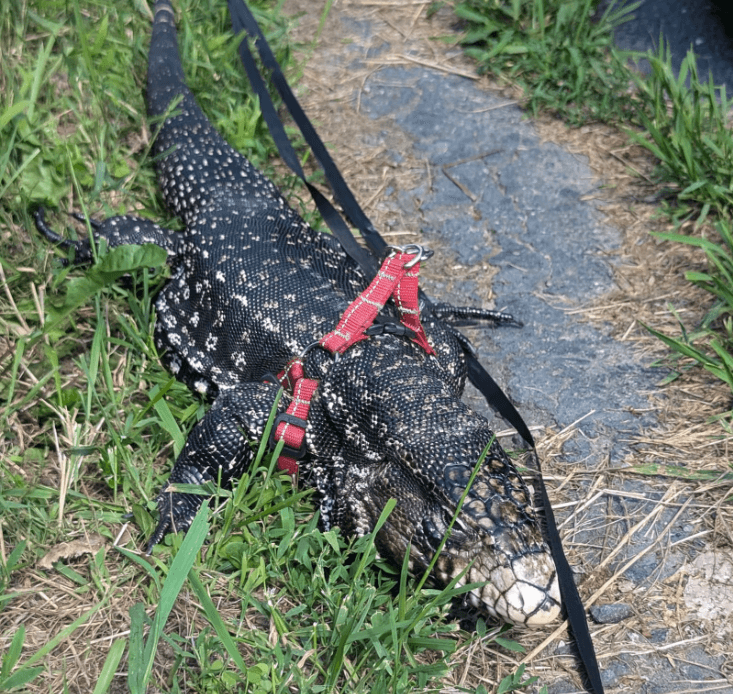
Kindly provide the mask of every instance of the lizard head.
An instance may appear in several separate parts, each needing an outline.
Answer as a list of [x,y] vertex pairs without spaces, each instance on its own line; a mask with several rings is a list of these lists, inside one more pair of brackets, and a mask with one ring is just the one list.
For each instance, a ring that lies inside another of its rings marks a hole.
[[[468,594],[468,601],[484,612],[515,624],[532,626],[552,622],[559,616],[561,602],[555,565],[531,505],[530,494],[517,469],[495,439],[486,419],[469,409],[442,379],[428,369],[405,369],[403,361],[391,371],[386,361],[363,378],[354,373],[336,384],[332,378],[322,384],[321,396],[332,431],[342,432],[339,462],[321,466],[322,474],[339,475],[331,484],[320,484],[321,489],[338,489],[338,494],[325,493],[325,519],[350,534],[364,535],[370,533],[390,498],[398,502],[375,539],[380,555],[399,567],[407,552],[412,573],[426,571],[437,552],[432,578],[444,585],[460,576],[457,584],[482,583]],[[469,487],[473,471],[484,452],[484,457]]]
[[507,470],[504,452],[495,443],[468,491],[459,512],[458,508],[474,466],[456,462],[443,466],[443,480],[427,480],[413,469],[413,462],[391,460],[375,466],[345,469],[344,483],[331,511],[332,520],[348,533],[363,535],[371,531],[389,499],[394,498],[398,502],[376,537],[377,548],[381,556],[400,567],[405,553],[409,552],[409,568],[414,575],[427,570],[434,556],[439,553],[433,569],[433,579],[445,586],[458,576],[457,586],[475,582],[481,585],[467,593],[468,601],[480,611],[518,625],[534,626],[553,622],[560,614],[560,596],[554,562],[529,503],[527,489],[513,466]]

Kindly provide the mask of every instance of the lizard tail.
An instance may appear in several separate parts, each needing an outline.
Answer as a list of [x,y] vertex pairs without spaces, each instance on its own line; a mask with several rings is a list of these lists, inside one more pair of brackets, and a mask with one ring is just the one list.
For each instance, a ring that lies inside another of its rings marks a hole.
[[147,96],[148,112],[151,117],[159,117],[166,113],[174,99],[187,91],[184,74],[178,49],[174,10],[168,0],[156,0],[155,5],[152,37],[149,53],[147,88]]
[[208,208],[216,198],[251,206],[252,200],[258,197],[277,198],[279,206],[284,206],[276,189],[246,158],[232,148],[217,132],[201,110],[186,83],[178,48],[174,12],[169,0],[156,0],[148,70],[147,100],[149,117],[156,119],[153,152],[164,198],[169,209],[188,223],[192,223],[202,209]]

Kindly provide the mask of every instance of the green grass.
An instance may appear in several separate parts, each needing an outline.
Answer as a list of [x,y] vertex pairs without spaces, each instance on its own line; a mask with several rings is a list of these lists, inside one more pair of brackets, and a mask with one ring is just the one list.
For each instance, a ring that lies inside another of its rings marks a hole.
[[691,50],[683,61],[678,76],[672,71],[670,50],[662,42],[659,52],[646,56],[651,69],[650,77],[635,76],[635,82],[646,108],[637,110],[637,120],[642,127],[641,132],[635,133],[635,138],[658,159],[658,178],[678,187],[676,198],[682,211],[686,211],[691,206],[700,210],[700,223],[712,210],[716,217],[729,216],[733,205],[733,135],[730,128],[730,116],[733,101],[727,98],[725,87],[716,86],[710,74],[707,81],[701,81],[697,68],[695,55]]
[[[435,590],[376,559],[372,537],[348,543],[336,531],[320,532],[310,493],[294,491],[288,478],[273,473],[271,457],[263,455],[232,492],[220,491],[186,536],[172,536],[148,558],[137,552],[153,529],[154,498],[190,430],[208,408],[161,367],[152,338],[152,298],[168,276],[155,248],[116,248],[88,272],[60,267],[48,245],[34,232],[30,211],[39,204],[49,208],[49,223],[68,234],[86,234],[83,225],[70,226],[65,211],[79,211],[99,217],[131,211],[173,226],[162,203],[153,171],[143,96],[150,19],[145,3],[78,0],[0,0],[0,214],[2,289],[0,293],[2,428],[0,475],[0,691],[71,691],[73,686],[95,692],[162,690],[176,692],[373,692],[440,691],[442,681],[461,661],[457,654],[467,639],[494,640],[481,620],[476,634],[464,634],[446,617],[449,602],[466,589]],[[271,174],[274,148],[239,67],[225,4],[219,0],[179,0],[179,38],[188,81],[214,125],[258,166]],[[287,70],[296,71],[286,39],[287,25],[277,4],[256,4],[257,15]],[[83,541],[92,532],[105,539],[102,548],[42,571],[36,562],[60,542]],[[505,678],[502,691],[518,690],[530,682],[521,671]],[[129,519],[129,537],[112,544]],[[53,611],[36,594],[42,591],[55,602]],[[292,178],[277,180],[288,193]],[[499,638],[511,650],[519,646]]]
[[[596,0],[462,0],[454,4],[456,14],[464,23],[464,33],[460,41],[477,61],[479,71],[491,71],[503,79],[511,79],[524,89],[527,109],[553,113],[575,126],[595,119],[620,125],[658,160],[656,179],[667,186],[671,199],[662,210],[677,228],[690,219],[695,220],[695,234],[672,233],[660,235],[669,241],[703,248],[709,264],[708,272],[688,271],[687,279],[711,293],[711,305],[701,325],[686,327],[681,322],[679,335],[666,335],[649,328],[685,362],[691,360],[728,384],[733,392],[733,224],[733,138],[730,119],[733,100],[728,100],[725,89],[714,84],[712,77],[701,81],[693,51],[687,54],[677,75],[672,68],[670,52],[662,38],[656,51],[640,54],[619,51],[613,46],[612,31],[633,14],[633,4],[619,11],[612,5],[601,15],[595,12]],[[630,60],[646,59],[652,69],[647,77],[630,68]]]
[[636,99],[629,89],[629,76],[623,63],[629,54],[614,49],[612,37],[612,29],[628,20],[637,5],[633,3],[620,10],[610,6],[600,18],[594,18],[596,0],[464,0],[455,4],[455,12],[468,26],[461,40],[466,52],[477,60],[480,72],[490,72],[520,85],[526,92],[526,107],[534,114],[541,110],[550,110],[557,113],[570,124],[576,125],[591,120],[625,119],[634,111]]
[[[669,51],[663,46],[657,54],[648,56],[652,72],[649,78],[636,80],[644,100],[649,106],[648,111],[640,114],[643,131],[634,135],[635,140],[648,149],[658,160],[657,175],[659,180],[670,184],[675,191],[674,204],[665,206],[665,212],[679,229],[688,220],[695,221],[693,234],[677,232],[657,234],[666,240],[702,249],[707,259],[708,271],[691,270],[684,273],[689,281],[710,293],[711,304],[700,324],[688,327],[679,319],[679,335],[663,334],[649,326],[650,331],[671,348],[678,357],[673,363],[676,375],[691,361],[723,381],[733,391],[733,137],[730,120],[733,101],[727,98],[725,87],[715,86],[711,75],[706,82],[699,79],[694,52],[688,53],[677,76],[672,72]],[[730,415],[720,421],[730,428]]]

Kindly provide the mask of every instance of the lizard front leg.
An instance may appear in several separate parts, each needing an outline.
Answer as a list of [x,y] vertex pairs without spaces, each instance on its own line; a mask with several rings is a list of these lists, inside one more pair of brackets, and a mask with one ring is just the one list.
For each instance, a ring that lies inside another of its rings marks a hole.
[[514,318],[512,315],[505,312],[477,307],[467,306],[455,306],[445,303],[436,303],[429,308],[435,316],[449,324],[457,327],[472,326],[476,325],[478,321],[488,321],[492,323],[496,326],[507,325],[518,327],[523,327],[522,323]]
[[264,433],[269,415],[275,402],[279,387],[270,383],[249,383],[237,387],[221,390],[208,413],[192,430],[164,488],[156,498],[160,517],[158,525],[147,546],[147,553],[169,532],[177,532],[188,528],[204,500],[202,496],[173,491],[169,486],[176,483],[200,485],[210,481],[220,481],[223,487],[229,487],[239,479],[254,459],[258,445]]

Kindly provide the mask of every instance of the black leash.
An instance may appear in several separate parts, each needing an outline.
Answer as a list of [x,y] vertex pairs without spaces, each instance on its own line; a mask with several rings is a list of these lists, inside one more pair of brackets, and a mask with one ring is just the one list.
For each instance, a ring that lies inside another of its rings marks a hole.
[[[360,231],[373,256],[381,257],[387,245],[359,205],[319,136],[310,122],[293,93],[271,49],[244,0],[227,0],[235,34],[245,31],[254,40],[264,66],[269,71],[272,82],[323,170],[336,199],[349,219]],[[239,45],[240,57],[255,92],[259,97],[262,113],[281,156],[295,174],[305,183],[326,223],[353,259],[373,277],[379,267],[374,258],[360,247],[334,207],[321,193],[307,181],[297,156],[287,136],[245,39]]]
[[[227,0],[235,34],[245,31],[254,42],[264,66],[270,73],[270,79],[323,170],[336,199],[347,217],[361,233],[372,255],[360,246],[334,206],[313,186],[307,181],[297,156],[287,136],[258,68],[250,51],[246,36],[240,43],[239,52],[245,71],[260,102],[261,110],[281,157],[308,188],[324,220],[346,251],[371,278],[379,268],[374,256],[381,257],[387,245],[359,205],[327,150],[290,88],[285,77],[255,19],[243,0]],[[604,694],[604,691],[583,605],[576,587],[571,569],[565,556],[542,475],[541,467],[532,435],[518,411],[474,355],[466,352],[469,380],[485,397],[490,406],[512,425],[530,446],[538,469],[537,480],[545,517],[547,537],[557,570],[561,595],[568,620],[589,685],[589,691],[595,694]],[[429,301],[421,292],[421,298]]]
[[[249,80],[255,92],[259,97],[261,110],[281,157],[289,167],[306,185],[323,219],[353,259],[373,277],[379,267],[373,257],[360,246],[338,212],[326,197],[307,180],[296,153],[289,140],[245,39],[239,45],[240,57]],[[230,2],[229,7],[236,33],[242,30],[241,19],[245,17],[248,34],[256,30],[257,43],[266,66],[272,71],[272,80],[277,86],[279,93],[289,95],[286,104],[297,122],[301,121],[308,126],[303,132],[307,142],[315,141],[318,146],[312,148],[330,182],[329,170],[336,171],[342,184],[355,204],[352,196],[325,147],[292,93],[256,21],[243,2]],[[377,238],[384,243],[376,231],[371,227]],[[235,12],[241,10],[242,17]],[[321,157],[315,152],[320,149]],[[346,197],[346,204],[352,202]]]

